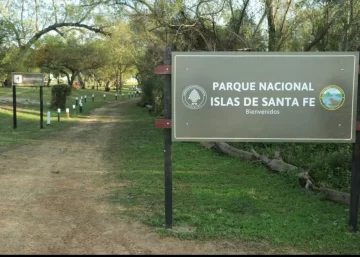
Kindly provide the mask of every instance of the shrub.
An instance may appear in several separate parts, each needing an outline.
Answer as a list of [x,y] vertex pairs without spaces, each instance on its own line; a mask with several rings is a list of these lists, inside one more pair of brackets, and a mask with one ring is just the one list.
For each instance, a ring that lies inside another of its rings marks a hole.
[[54,109],[56,108],[65,109],[67,95],[68,97],[71,93],[71,88],[69,85],[65,84],[60,84],[58,85],[52,86],[52,89],[51,104],[50,108]]

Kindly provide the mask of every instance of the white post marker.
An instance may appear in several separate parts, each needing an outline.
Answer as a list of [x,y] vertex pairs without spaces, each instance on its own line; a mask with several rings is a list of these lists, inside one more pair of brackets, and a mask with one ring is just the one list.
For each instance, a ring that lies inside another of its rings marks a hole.
[[61,109],[59,108],[57,109],[58,115],[58,123],[60,120],[60,115]]
[[70,116],[69,108],[66,108],[66,117],[67,119],[71,117]]
[[106,95],[105,93],[103,96],[105,101]]
[[48,111],[47,114],[47,125],[50,125],[51,121],[51,117],[50,119],[51,115],[50,111]]

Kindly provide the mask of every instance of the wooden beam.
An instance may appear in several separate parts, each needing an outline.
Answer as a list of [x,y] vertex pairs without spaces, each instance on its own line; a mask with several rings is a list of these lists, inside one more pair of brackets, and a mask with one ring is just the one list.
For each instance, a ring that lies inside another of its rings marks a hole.
[[155,120],[155,127],[157,128],[161,128],[165,129],[166,128],[170,128],[172,127],[172,123],[171,120],[167,119],[159,119]]
[[171,65],[158,65],[160,66],[156,66],[154,70],[154,73],[160,75],[166,75],[171,74]]

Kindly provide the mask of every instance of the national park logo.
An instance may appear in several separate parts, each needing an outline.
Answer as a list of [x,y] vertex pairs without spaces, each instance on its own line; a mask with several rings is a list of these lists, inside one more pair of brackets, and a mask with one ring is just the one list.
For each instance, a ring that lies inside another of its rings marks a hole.
[[320,94],[320,102],[323,107],[328,110],[336,110],[338,109],[344,104],[345,100],[345,94],[343,90],[343,89],[338,86],[334,85],[329,85],[322,90]]
[[201,86],[197,85],[191,85],[187,87],[183,90],[182,96],[182,100],[185,106],[190,109],[198,109],[202,108],[205,104],[207,99],[207,95],[206,92]]

